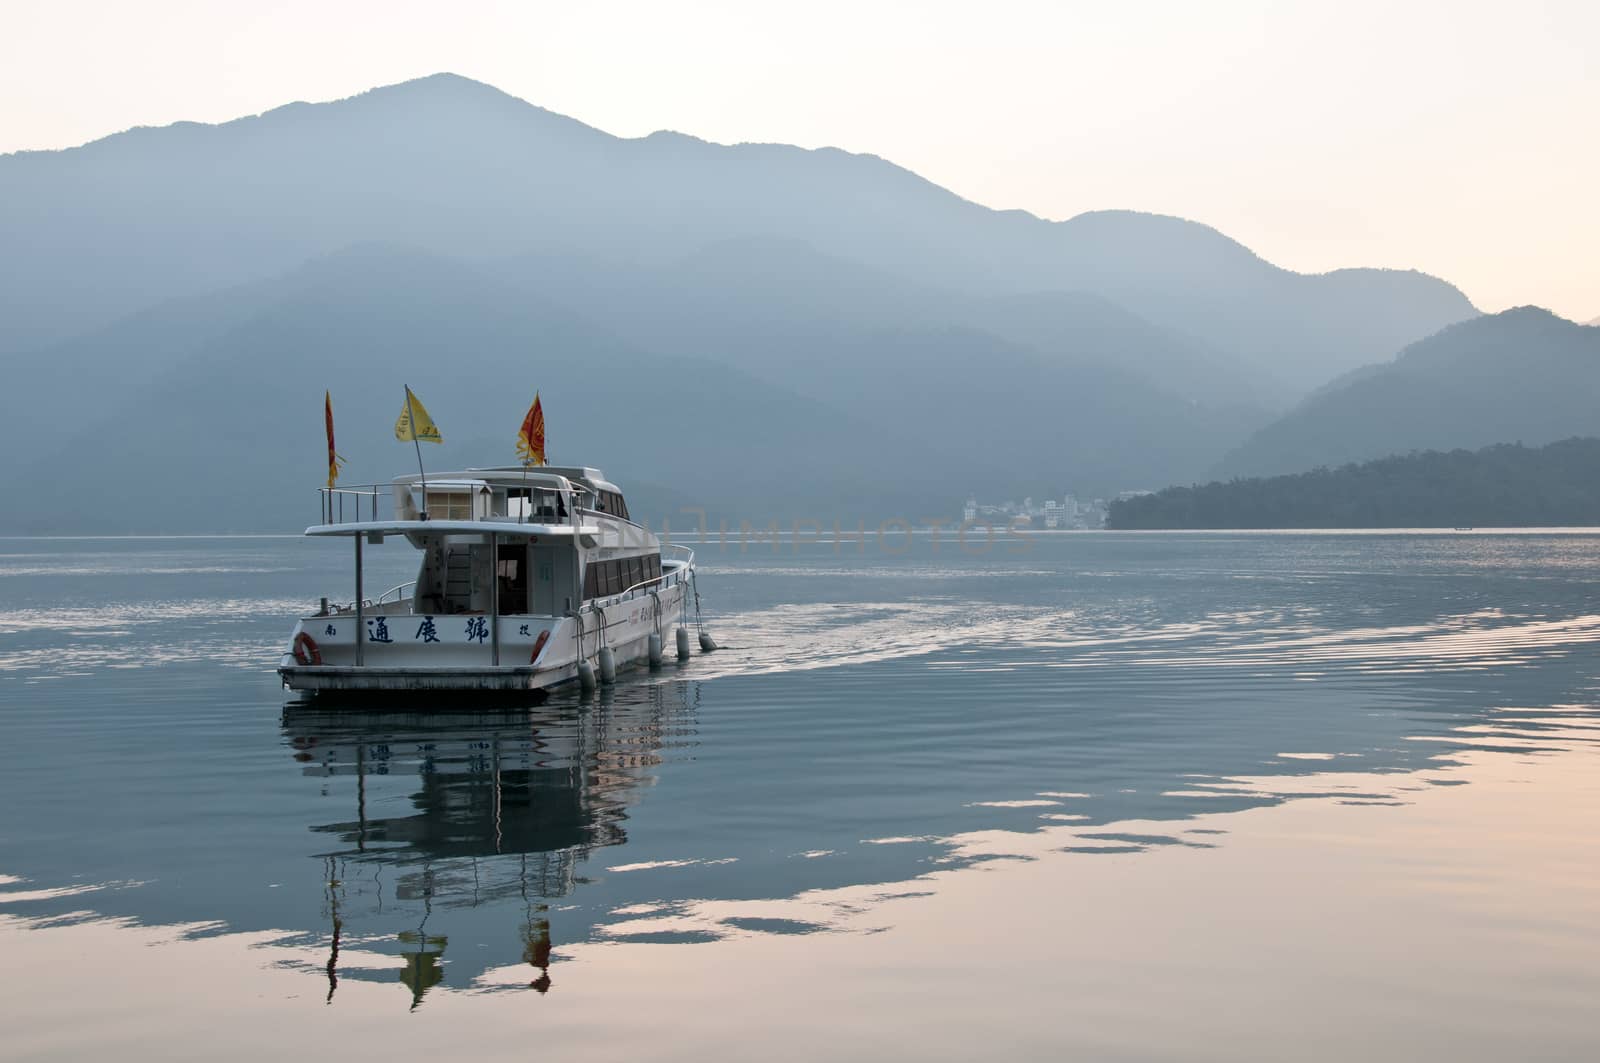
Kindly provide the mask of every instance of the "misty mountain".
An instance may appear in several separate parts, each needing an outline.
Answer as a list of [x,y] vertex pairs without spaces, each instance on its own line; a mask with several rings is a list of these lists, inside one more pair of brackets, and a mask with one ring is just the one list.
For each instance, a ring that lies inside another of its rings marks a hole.
[[919,330],[835,320],[832,341],[813,363],[831,383],[813,396],[709,358],[642,349],[574,308],[499,281],[487,268],[396,245],[366,245],[319,258],[274,279],[167,303],[12,364],[15,384],[0,395],[0,414],[26,434],[28,454],[6,478],[14,497],[29,501],[5,512],[5,531],[295,530],[313,521],[325,466],[320,392],[332,390],[340,451],[349,459],[342,484],[383,481],[409,468],[414,454],[391,434],[405,382],[417,388],[448,440],[423,452],[431,469],[512,462],[515,431],[537,386],[544,395],[552,461],[602,465],[625,486],[670,484],[634,497],[636,510],[653,521],[679,506],[699,506],[736,522],[948,517],[972,489],[1027,494],[1043,484],[1081,483],[1093,491],[1196,474],[1241,431],[1235,417],[1182,399],[1125,370],[1059,362],[980,330],[944,326]]
[[1065,292],[1089,293],[1249,367],[1270,391],[1300,390],[1475,313],[1452,286],[1414,272],[1358,269],[1306,276],[1277,268],[1211,228],[1183,220],[1121,211],[1096,212],[1060,222],[978,206],[876,156],[766,144],[717,145],[672,132],[620,139],[454,75],[437,75],[328,104],[294,104],[213,127],[189,123],[131,130],[75,149],[0,156],[0,346],[16,352],[75,335],[161,302],[263,280],[353,244],[391,241],[476,263],[549,253],[661,269],[721,241],[792,241],[924,287],[1002,301]]
[[[806,399],[765,386],[719,364],[645,356],[556,306],[494,288],[476,269],[396,247],[363,247],[318,260],[274,282],[225,294],[220,309],[202,298],[139,317],[144,346],[130,345],[130,330],[117,328],[58,348],[34,373],[67,388],[44,395],[51,409],[71,408],[71,417],[33,418],[33,462],[21,475],[36,512],[7,514],[26,530],[115,529],[146,531],[193,527],[230,530],[295,530],[314,521],[324,444],[315,401],[321,388],[332,391],[346,485],[385,481],[414,463],[413,453],[392,437],[405,382],[415,387],[445,431],[446,445],[425,447],[424,458],[435,469],[515,462],[512,440],[533,394],[529,352],[546,343],[564,352],[561,359],[540,359],[537,381],[545,390],[552,458],[600,465],[671,483],[685,506],[762,487],[761,471],[805,445],[846,498],[866,489],[831,474],[850,465],[851,440],[865,439],[883,448],[887,460],[906,460],[894,443]],[[814,495],[825,474],[788,466],[793,490]],[[716,465],[716,450],[735,439],[746,461]],[[720,400],[713,427],[708,409],[689,405],[713,396]],[[773,422],[773,409],[788,410],[788,420]]]
[[1259,431],[1220,464],[1223,475],[1258,476],[1300,471],[1411,451],[1474,448],[1505,441],[1539,445],[1570,437],[1600,434],[1600,331],[1575,324],[1540,308],[1524,307],[1456,324],[1407,347],[1389,363],[1362,369],[1313,394],[1297,408]]
[[[1112,368],[1144,378],[1176,396],[1204,404],[1239,408],[1244,419],[1262,422],[1286,400],[1244,362],[1180,332],[1160,328],[1099,296],[1081,292],[1036,292],[1007,296],[979,296],[917,283],[879,269],[822,253],[799,241],[751,239],[713,243],[659,268],[560,254],[529,254],[494,266],[496,275],[592,316],[635,344],[677,354],[712,357],[818,397],[837,397],[839,383],[822,368],[850,370],[873,352],[853,343],[853,338],[908,330],[964,329],[984,332],[1027,350],[1046,363],[1083,370]],[[955,367],[967,377],[970,366]]]

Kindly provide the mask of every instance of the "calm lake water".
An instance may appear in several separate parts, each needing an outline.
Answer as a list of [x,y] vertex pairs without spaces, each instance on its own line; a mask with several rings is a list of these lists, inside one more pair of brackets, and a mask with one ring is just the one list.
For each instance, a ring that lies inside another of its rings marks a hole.
[[[1600,536],[1585,534],[1076,534],[1000,543],[981,555],[930,539],[698,548],[710,626],[725,649],[655,675],[635,672],[590,700],[566,693],[531,708],[356,713],[292,704],[272,671],[294,616],[321,595],[350,596],[349,559],[338,545],[297,539],[0,540],[0,700],[9,751],[0,780],[0,948],[7,1057],[282,1058],[307,1051],[586,1058],[1591,1059],[1600,1056],[1600,693]],[[410,579],[413,555],[401,544],[368,552],[369,588]]]

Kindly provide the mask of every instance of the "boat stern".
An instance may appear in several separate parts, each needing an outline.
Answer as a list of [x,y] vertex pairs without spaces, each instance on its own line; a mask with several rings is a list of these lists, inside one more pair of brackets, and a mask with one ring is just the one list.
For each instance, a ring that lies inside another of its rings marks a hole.
[[552,685],[577,675],[571,645],[564,655],[557,647],[573,643],[567,618],[515,616],[494,618],[479,614],[384,614],[364,616],[337,613],[299,619],[277,667],[284,685],[297,691],[533,690]]

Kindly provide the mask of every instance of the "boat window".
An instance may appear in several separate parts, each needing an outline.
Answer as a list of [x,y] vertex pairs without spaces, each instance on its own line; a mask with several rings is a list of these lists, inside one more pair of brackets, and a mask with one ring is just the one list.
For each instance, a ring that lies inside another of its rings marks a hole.
[[589,593],[591,597],[604,597],[614,593],[612,578],[615,566],[610,562],[591,562],[588,567],[588,574],[586,582],[590,589]]
[[622,593],[634,585],[629,578],[629,568],[627,559],[616,559],[602,562],[591,562],[586,566],[585,579],[585,597],[603,597]]
[[588,562],[585,571],[585,597],[590,598],[604,597],[625,592],[649,581],[661,579],[660,554],[650,554],[598,562]]
[[597,491],[593,496],[590,505],[595,511],[614,515],[626,520],[630,519],[629,511],[623,496],[617,492],[607,491]]
[[427,491],[425,508],[431,519],[442,520],[470,520],[472,516],[472,498],[470,492]]

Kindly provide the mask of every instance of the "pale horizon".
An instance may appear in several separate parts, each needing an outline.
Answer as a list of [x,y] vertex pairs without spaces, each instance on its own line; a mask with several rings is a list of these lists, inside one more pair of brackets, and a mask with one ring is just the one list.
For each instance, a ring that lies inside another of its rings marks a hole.
[[1349,267],[1416,269],[1453,283],[1486,313],[1531,303],[1584,323],[1600,314],[1592,248],[1600,245],[1600,214],[1591,205],[1600,147],[1586,129],[1600,103],[1585,44],[1600,39],[1600,7],[1579,3],[1528,5],[1513,18],[1493,4],[1229,5],[1226,15],[1163,2],[1123,11],[1008,3],[976,20],[957,4],[927,5],[912,23],[894,6],[810,5],[802,18],[730,4],[698,4],[691,16],[630,3],[595,12],[489,2],[443,18],[426,3],[348,3],[332,11],[296,0],[261,14],[189,1],[130,7],[79,1],[16,13],[0,46],[0,88],[8,102],[0,152],[70,148],[138,126],[227,122],[298,101],[323,102],[448,70],[621,137],[669,129],[721,143],[776,142],[878,155],[979,204],[1060,220],[1089,211],[1123,209],[1178,216],[1213,227],[1281,267],[1311,274]]

